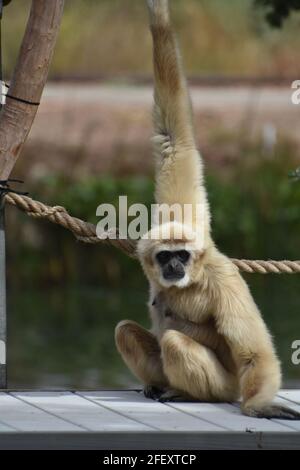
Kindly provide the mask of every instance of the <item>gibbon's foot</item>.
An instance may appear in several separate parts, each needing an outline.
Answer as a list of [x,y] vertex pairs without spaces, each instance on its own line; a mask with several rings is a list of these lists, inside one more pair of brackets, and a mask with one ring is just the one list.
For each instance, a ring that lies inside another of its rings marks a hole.
[[251,408],[244,408],[243,413],[251,417],[260,418],[274,419],[293,420],[300,420],[300,413],[294,410],[284,406],[278,405],[271,405],[258,410]]
[[148,385],[146,385],[143,390],[144,397],[155,400],[159,399],[164,392],[164,390],[154,386]]
[[194,400],[190,399],[183,395],[179,392],[173,389],[170,389],[161,394],[161,395],[158,399],[158,401],[162,403],[169,402],[183,402],[192,401]]

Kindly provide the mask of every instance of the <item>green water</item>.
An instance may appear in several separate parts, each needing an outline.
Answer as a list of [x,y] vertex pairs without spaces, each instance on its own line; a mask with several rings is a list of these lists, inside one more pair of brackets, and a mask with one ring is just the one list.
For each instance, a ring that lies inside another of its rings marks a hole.
[[[145,326],[149,326],[146,304],[147,296],[147,284],[137,290],[132,288],[115,290],[91,287],[49,289],[40,291],[26,290],[15,292],[10,291],[8,296],[9,334],[8,358],[9,362],[9,387],[52,388],[77,388],[86,389],[117,387],[126,388],[137,384],[135,379],[123,364],[114,346],[114,326],[122,319],[128,318],[138,321]],[[291,359],[292,350],[291,345],[294,340],[300,339],[300,317],[299,276],[250,275],[247,279],[262,311],[263,316],[273,335],[278,353],[282,361],[285,383],[292,386],[300,384],[300,366],[293,365]]]

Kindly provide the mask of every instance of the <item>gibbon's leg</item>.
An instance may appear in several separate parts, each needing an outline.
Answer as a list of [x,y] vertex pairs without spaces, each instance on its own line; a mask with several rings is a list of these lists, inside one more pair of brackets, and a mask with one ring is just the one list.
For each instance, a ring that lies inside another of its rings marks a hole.
[[300,419],[300,413],[288,408],[271,403],[280,386],[281,382],[281,375],[280,364],[275,354],[270,336],[246,284],[241,276],[237,274],[223,279],[222,288],[215,294],[220,306],[215,311],[216,326],[219,333],[224,336],[239,366],[239,377],[242,400],[241,408],[244,414],[254,417],[263,418],[296,419]]
[[160,355],[161,351],[159,344],[155,336],[150,332],[133,321],[126,320],[120,322],[115,329],[115,339],[117,348],[122,356],[124,361],[133,374],[146,385],[145,391],[145,395],[150,398],[155,398],[160,394],[162,389],[169,384],[163,372],[161,359]]
[[191,104],[175,36],[170,25],[168,0],[147,0],[150,16],[150,24],[153,40],[153,55],[155,88],[154,97],[155,101],[153,115],[155,135],[153,139],[156,158],[156,203],[161,204],[192,204],[194,214],[195,204],[203,204],[205,219],[208,229],[209,223],[209,212],[206,195],[203,183],[203,174],[201,158],[196,148],[192,119]]
[[300,420],[300,413],[287,407],[271,403],[280,386],[281,377],[280,368],[278,361],[275,357],[264,351],[261,351],[254,354],[252,359],[247,361],[243,368],[241,376],[241,388],[243,400],[242,403],[242,409],[243,413],[251,417],[264,418],[272,418],[294,420]]
[[[238,381],[236,377],[225,370],[213,351],[197,342],[184,334],[175,330],[167,330],[163,336],[161,341],[163,368],[165,373],[169,380],[171,387],[181,392],[187,397],[203,401],[235,401],[239,396],[239,392]],[[164,395],[160,398],[164,401]]]

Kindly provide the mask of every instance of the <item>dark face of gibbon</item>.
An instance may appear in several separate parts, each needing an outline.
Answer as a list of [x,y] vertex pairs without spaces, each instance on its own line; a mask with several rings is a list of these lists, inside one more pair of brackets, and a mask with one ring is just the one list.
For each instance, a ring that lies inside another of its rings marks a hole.
[[171,282],[176,282],[181,280],[185,278],[186,272],[186,266],[191,256],[190,251],[183,249],[180,250],[171,251],[167,250],[163,250],[156,253],[156,260],[161,270],[161,274],[164,280]]
[[152,252],[151,256],[152,262],[152,271],[151,269],[152,278],[155,278],[162,287],[168,288],[174,286],[174,287],[183,288],[188,286],[192,282],[193,276],[195,256],[194,250],[190,250],[189,247],[184,244],[177,245],[164,243],[160,246],[157,246]]

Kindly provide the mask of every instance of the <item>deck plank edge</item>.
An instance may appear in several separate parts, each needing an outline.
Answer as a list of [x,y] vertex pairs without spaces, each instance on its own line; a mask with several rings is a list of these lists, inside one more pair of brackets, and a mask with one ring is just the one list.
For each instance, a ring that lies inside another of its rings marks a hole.
[[106,450],[137,450],[141,449],[146,450],[213,450],[231,449],[235,450],[244,449],[258,450],[263,449],[300,449],[300,433],[290,433],[270,432],[266,433],[214,432],[190,432],[186,433],[149,431],[145,433],[127,432],[110,432],[101,433],[97,432],[83,433],[14,433],[1,433],[0,449],[53,449]]

